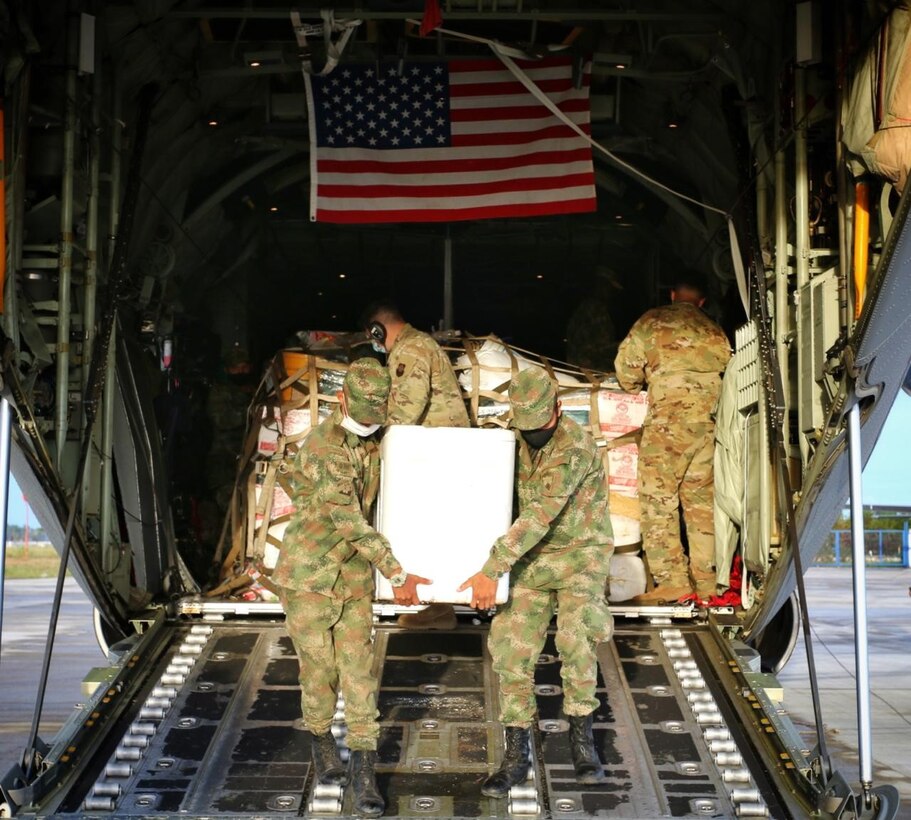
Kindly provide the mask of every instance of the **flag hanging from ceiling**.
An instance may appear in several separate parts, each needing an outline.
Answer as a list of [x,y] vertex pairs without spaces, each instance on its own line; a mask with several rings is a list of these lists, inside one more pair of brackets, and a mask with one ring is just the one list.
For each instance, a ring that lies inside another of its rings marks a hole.
[[[535,98],[497,58],[461,61],[405,62],[400,73],[398,64],[344,64],[325,77],[305,75],[309,111],[311,184],[309,217],[314,221],[338,223],[435,222],[590,212],[597,207],[590,145]],[[563,57],[518,62],[523,71],[584,133],[590,134],[590,64],[584,67],[580,83],[574,83],[571,62]]]

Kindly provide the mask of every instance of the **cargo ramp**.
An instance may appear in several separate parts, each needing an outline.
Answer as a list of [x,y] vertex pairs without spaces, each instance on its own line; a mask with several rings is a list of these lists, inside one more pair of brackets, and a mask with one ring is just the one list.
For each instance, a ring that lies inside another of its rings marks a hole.
[[[706,614],[689,608],[615,608],[616,627],[613,639],[599,647],[600,672],[594,730],[607,778],[603,784],[582,786],[573,776],[562,704],[560,664],[551,629],[536,668],[537,723],[533,732],[533,769],[528,781],[502,801],[482,797],[479,786],[502,756],[502,732],[497,720],[496,683],[486,646],[488,622],[463,609],[458,628],[450,632],[417,632],[397,628],[389,606],[376,605],[376,661],[381,682],[378,701],[381,725],[377,782],[387,802],[386,817],[665,817],[806,816],[799,792],[789,776],[807,768],[799,737],[776,703],[777,681],[760,670],[757,652],[729,638],[736,619],[724,610]],[[340,788],[314,785],[309,754],[309,734],[300,727],[298,663],[276,604],[241,605],[188,599],[178,603],[171,618],[158,614],[130,644],[113,647],[122,656],[95,693],[59,735],[67,741],[46,751],[41,774],[29,789],[16,790],[9,772],[3,789],[20,817],[183,817],[352,816],[349,798]],[[340,700],[333,731],[344,749],[344,703]]]

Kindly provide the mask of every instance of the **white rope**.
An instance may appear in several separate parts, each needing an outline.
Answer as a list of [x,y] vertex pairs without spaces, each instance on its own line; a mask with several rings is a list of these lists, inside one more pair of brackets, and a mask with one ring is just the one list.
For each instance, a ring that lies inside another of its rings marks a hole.
[[[707,204],[671,188],[648,175],[622,159],[590,137],[557,106],[515,63],[511,58],[534,59],[525,52],[490,39],[462,33],[438,27],[436,31],[469,41],[486,44],[524,87],[560,120],[572,129],[589,144],[611,159],[611,161],[624,168],[632,174],[678,198],[689,202],[702,208],[730,218],[727,211]],[[418,24],[418,21],[409,20],[409,22]]]
[[[572,129],[593,148],[605,155],[614,163],[653,186],[677,198],[695,205],[702,209],[716,213],[725,217],[727,223],[733,264],[739,292],[746,313],[750,316],[750,309],[747,282],[732,217],[728,211],[705,203],[676,190],[662,183],[625,161],[590,137],[557,106],[527,75],[513,60],[512,57],[531,59],[525,52],[490,39],[462,33],[438,27],[436,31],[469,41],[486,44],[520,83],[557,118]],[[419,24],[419,21],[409,20],[408,22]]]
[[712,211],[727,217],[727,212],[721,209],[704,203],[669,187],[624,161],[608,149],[591,138],[556,105],[514,62],[506,53],[502,52],[500,44],[493,41],[489,41],[490,46],[494,52],[515,77],[525,87],[560,120],[570,127],[581,137],[593,147],[607,156],[615,163],[626,169],[631,173],[647,181],[653,185],[681,199],[687,201],[707,210]]

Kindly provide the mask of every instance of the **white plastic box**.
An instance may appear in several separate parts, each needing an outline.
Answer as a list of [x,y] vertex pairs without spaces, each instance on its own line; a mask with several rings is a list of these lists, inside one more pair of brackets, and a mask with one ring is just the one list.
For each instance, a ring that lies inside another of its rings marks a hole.
[[[377,507],[376,528],[389,539],[394,554],[407,572],[432,579],[433,585],[418,587],[423,601],[470,604],[471,589],[458,593],[456,587],[481,569],[495,540],[512,524],[515,451],[515,436],[509,429],[434,428],[396,424],[385,431],[381,446],[381,484]],[[393,600],[392,589],[388,581],[377,572],[377,599]],[[505,603],[508,595],[508,575],[502,576],[498,583],[496,603]]]

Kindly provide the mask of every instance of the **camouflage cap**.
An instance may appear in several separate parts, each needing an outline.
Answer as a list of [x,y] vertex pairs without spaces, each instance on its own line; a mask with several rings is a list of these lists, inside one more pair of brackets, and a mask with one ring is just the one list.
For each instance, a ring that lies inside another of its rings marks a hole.
[[556,401],[556,384],[543,370],[536,368],[528,368],[513,378],[509,388],[509,396],[513,417],[513,427],[519,430],[535,430],[543,427],[551,420]]
[[387,413],[387,404],[391,383],[387,369],[373,358],[361,358],[351,363],[345,377],[343,387],[348,413],[354,421],[364,424],[385,424]]

